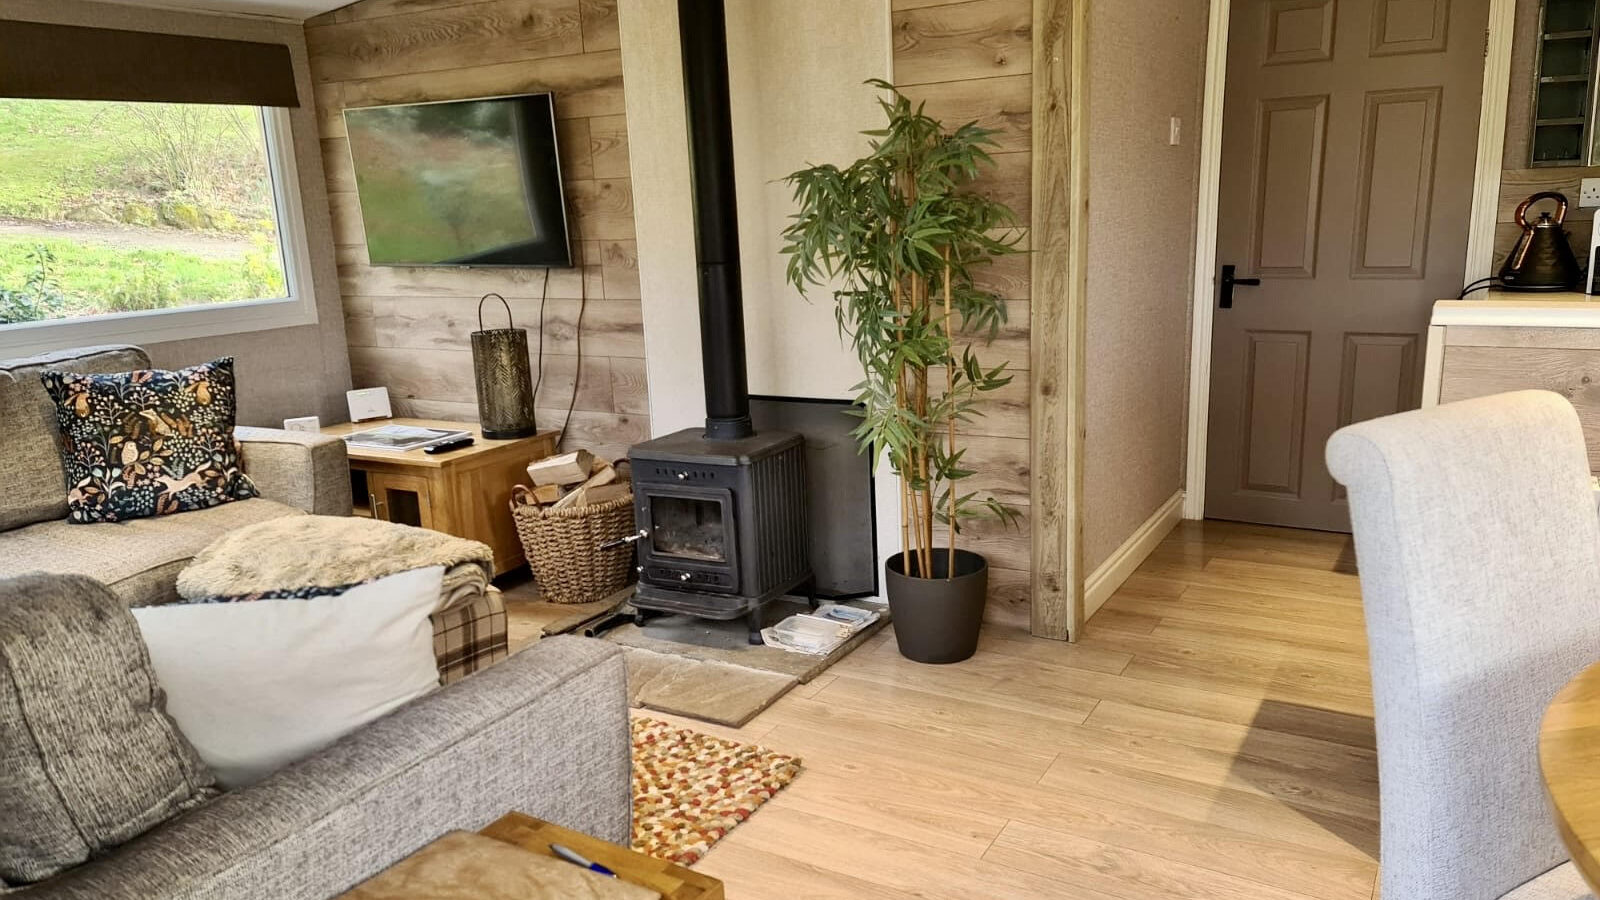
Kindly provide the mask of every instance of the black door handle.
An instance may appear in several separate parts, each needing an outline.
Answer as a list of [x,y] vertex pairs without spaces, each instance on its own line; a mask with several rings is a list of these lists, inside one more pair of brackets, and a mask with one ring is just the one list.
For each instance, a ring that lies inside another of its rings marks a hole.
[[1225,309],[1233,308],[1233,295],[1235,286],[1258,286],[1262,283],[1260,278],[1239,278],[1235,277],[1236,265],[1223,265],[1219,285],[1219,307]]

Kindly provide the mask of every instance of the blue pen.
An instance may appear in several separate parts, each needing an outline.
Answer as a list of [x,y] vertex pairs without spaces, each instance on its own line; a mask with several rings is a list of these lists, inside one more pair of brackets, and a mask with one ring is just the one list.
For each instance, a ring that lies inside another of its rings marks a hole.
[[552,843],[549,848],[558,858],[608,877],[617,877],[613,871],[597,863],[591,861],[574,851],[560,844]]

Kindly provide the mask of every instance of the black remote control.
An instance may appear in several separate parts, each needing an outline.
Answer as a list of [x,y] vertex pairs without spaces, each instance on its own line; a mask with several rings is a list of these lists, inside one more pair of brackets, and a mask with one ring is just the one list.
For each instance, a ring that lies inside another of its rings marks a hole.
[[471,446],[476,442],[472,436],[465,436],[460,438],[434,445],[424,448],[423,453],[434,455],[445,453]]

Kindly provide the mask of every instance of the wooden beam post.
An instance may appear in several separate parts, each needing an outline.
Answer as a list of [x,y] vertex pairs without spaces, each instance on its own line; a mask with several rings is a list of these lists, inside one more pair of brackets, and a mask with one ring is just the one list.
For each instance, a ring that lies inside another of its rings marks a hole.
[[1085,340],[1087,280],[1088,149],[1087,144],[1087,0],[1033,0],[1031,293],[1030,358],[1032,377],[1031,506],[1033,534],[1031,627],[1036,636],[1060,640],[1077,640],[1085,616],[1082,532]]

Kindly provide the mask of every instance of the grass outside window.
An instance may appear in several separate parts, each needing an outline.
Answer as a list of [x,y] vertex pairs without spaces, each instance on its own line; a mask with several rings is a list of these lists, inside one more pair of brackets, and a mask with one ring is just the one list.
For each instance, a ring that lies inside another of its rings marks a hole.
[[289,296],[262,113],[255,107],[84,101],[0,100],[0,326],[104,314],[180,308]]

